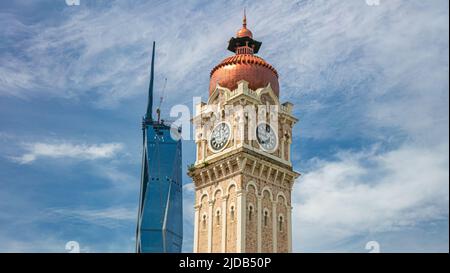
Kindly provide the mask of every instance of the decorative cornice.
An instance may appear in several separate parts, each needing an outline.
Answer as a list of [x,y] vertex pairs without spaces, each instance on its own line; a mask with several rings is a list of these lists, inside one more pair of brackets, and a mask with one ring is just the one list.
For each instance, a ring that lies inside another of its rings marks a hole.
[[[188,174],[192,177],[197,188],[202,188],[213,185],[236,176],[240,174],[244,174],[254,179],[260,180],[273,185],[289,190],[291,190],[296,178],[300,177],[300,174],[292,170],[292,168],[278,162],[271,162],[266,159],[262,160],[257,156],[240,152],[229,154],[220,160],[219,160],[203,165],[197,165],[193,171]],[[238,165],[234,168],[230,167],[228,169],[223,167],[225,165],[229,166]],[[221,174],[216,170],[219,168],[223,168]],[[288,186],[286,187],[283,182],[287,180]],[[259,171],[256,172],[257,165],[259,165]],[[247,164],[251,168],[246,168]]]

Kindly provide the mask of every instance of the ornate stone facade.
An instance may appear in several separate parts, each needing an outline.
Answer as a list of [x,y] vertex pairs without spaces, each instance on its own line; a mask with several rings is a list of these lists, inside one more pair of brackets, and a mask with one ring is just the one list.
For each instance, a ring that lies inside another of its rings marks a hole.
[[288,102],[281,104],[279,100],[278,72],[273,67],[260,57],[253,55],[259,51],[261,43],[253,39],[253,33],[246,28],[246,19],[244,14],[243,26],[237,33],[236,38],[230,38],[228,49],[237,55],[227,58],[214,68],[211,73],[208,102],[196,105],[196,114],[192,120],[195,127],[196,162],[188,169],[195,185],[194,252],[290,252],[292,228],[291,219],[291,192],[295,179],[300,175],[292,169],[291,157],[292,129],[297,120],[292,114],[292,104]]
[[[292,115],[292,103],[279,104],[278,99],[269,86],[255,90],[249,89],[246,81],[240,81],[236,90],[231,91],[218,85],[208,102],[197,105],[197,115],[192,119],[195,126],[197,153],[196,163],[190,168],[189,174],[193,179],[196,191],[195,211],[194,252],[291,252],[291,193],[294,182],[299,174],[292,170],[290,151],[292,128],[297,120]],[[249,123],[242,112],[236,111],[217,118],[209,106],[214,106],[217,113],[223,113],[227,105],[235,106],[244,105],[264,105],[269,99],[271,104],[278,105],[278,143],[276,151],[268,153],[259,148],[257,140],[235,137],[244,131],[244,135],[248,134]],[[208,136],[214,125],[223,120],[227,121],[232,127],[233,136],[221,152],[214,153],[208,145]]]

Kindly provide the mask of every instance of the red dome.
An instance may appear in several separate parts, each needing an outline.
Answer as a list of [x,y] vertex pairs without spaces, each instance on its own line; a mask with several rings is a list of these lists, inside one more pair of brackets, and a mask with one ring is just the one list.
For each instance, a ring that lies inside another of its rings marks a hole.
[[249,88],[253,90],[263,87],[265,87],[270,83],[272,89],[278,97],[279,91],[278,74],[274,67],[273,67],[263,59],[257,56],[250,54],[238,54],[225,59],[219,64],[213,68],[210,74],[210,79],[209,94],[211,95],[217,84],[228,89],[233,90],[237,88],[237,81],[244,80],[249,82]]

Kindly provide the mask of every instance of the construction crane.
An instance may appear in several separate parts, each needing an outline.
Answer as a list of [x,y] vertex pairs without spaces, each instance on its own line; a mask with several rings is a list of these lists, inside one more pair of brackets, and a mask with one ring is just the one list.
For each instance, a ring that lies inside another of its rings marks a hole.
[[167,83],[167,78],[165,78],[164,84],[162,89],[160,98],[159,103],[159,104],[156,110],[157,114],[157,119],[158,123],[160,123],[160,119],[161,107],[164,97],[165,88]]

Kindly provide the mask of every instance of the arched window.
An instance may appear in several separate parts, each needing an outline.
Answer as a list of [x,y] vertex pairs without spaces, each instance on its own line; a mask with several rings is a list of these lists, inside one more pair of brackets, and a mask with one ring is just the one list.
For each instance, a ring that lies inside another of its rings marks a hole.
[[203,214],[202,221],[202,225],[203,229],[206,229],[207,225],[206,226],[206,221],[207,215],[205,214]]
[[249,205],[249,210],[248,219],[251,223],[253,216],[253,206],[251,205]]
[[268,221],[268,212],[266,209],[264,212],[264,225],[266,228]]
[[282,215],[280,215],[279,218],[279,231],[282,232],[283,230],[283,224],[284,220]]
[[231,222],[234,222],[235,210],[234,206],[233,204],[230,208],[230,214]]
[[217,226],[220,226],[220,210],[217,210],[216,213],[216,222]]

